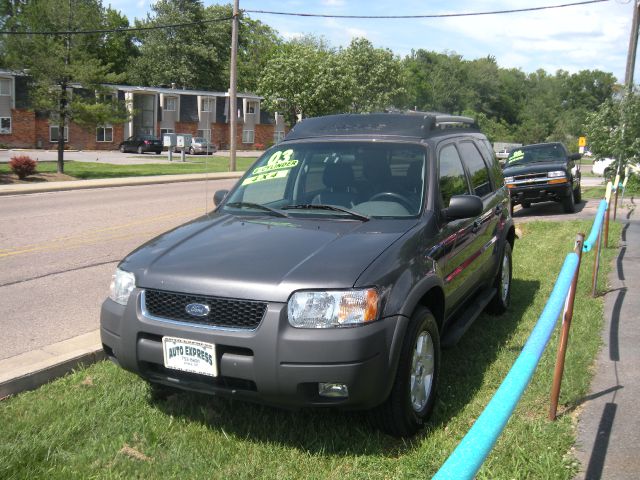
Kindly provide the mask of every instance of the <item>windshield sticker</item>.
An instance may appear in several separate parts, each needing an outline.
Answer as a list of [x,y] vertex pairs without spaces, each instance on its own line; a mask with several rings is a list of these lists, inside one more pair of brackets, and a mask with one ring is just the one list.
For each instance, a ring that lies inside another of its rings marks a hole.
[[251,176],[247,178],[242,182],[242,186],[248,185],[265,181],[280,179],[288,177],[290,170],[278,170],[269,173],[265,173]]
[[510,155],[509,159],[509,163],[520,160],[524,157],[524,152],[521,150],[517,150]]
[[277,151],[273,153],[265,165],[257,168],[253,170],[252,175],[255,175],[276,170],[290,169],[298,165],[299,161],[291,158],[293,152],[292,148],[284,151]]

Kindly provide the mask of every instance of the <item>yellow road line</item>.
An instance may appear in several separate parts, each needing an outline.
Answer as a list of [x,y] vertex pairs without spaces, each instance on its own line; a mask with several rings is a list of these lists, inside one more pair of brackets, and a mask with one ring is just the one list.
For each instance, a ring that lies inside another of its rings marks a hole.
[[192,209],[153,217],[149,217],[145,219],[109,227],[92,229],[79,234],[55,238],[48,241],[2,249],[0,249],[0,257],[35,251],[42,249],[49,249],[54,244],[64,242],[65,244],[79,240],[88,239],[94,240],[96,235],[101,233],[110,232],[127,228],[146,225],[147,224],[173,220],[182,217],[187,217],[184,219],[189,219],[197,213],[201,213],[201,209]]

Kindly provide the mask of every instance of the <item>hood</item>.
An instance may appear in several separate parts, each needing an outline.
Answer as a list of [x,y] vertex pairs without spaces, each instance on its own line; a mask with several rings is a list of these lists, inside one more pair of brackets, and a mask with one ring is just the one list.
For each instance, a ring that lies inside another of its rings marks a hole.
[[119,267],[135,274],[137,287],[216,296],[280,302],[285,302],[292,291],[299,289],[351,288],[359,275],[386,249],[417,223],[416,219],[372,220],[365,222],[347,220],[262,217],[240,217],[224,214],[214,214],[202,217],[155,238],[127,256]]
[[503,169],[503,176],[514,176],[535,173],[545,173],[550,171],[559,170],[567,171],[567,162],[559,161],[561,162],[537,162],[533,163],[517,164],[513,166],[508,166]]

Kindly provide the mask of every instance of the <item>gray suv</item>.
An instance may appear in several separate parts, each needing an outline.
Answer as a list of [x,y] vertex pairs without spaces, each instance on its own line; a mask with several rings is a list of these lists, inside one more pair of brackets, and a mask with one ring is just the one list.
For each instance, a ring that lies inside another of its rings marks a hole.
[[471,118],[413,112],[405,114],[339,115],[306,119],[294,127],[283,142],[265,152],[230,191],[215,192],[216,210],[141,245],[119,264],[101,314],[101,335],[105,353],[118,364],[148,380],[156,393],[175,388],[228,396],[283,407],[330,407],[372,410],[381,429],[395,436],[415,435],[433,409],[438,380],[442,346],[454,344],[484,309],[501,314],[509,306],[511,283],[511,254],[515,237],[507,190],[490,144]]

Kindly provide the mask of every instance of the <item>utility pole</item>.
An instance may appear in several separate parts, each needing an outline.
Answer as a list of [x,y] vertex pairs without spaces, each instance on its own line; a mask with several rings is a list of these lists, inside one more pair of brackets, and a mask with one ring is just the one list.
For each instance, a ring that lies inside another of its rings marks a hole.
[[633,86],[634,74],[637,49],[640,5],[640,0],[635,0],[631,32],[626,67],[625,80],[625,84],[628,90],[631,90]]
[[230,74],[229,103],[230,127],[230,154],[229,167],[230,171],[236,171],[236,155],[237,133],[237,58],[238,38],[239,16],[239,0],[234,0],[233,10],[232,29],[231,59]]

